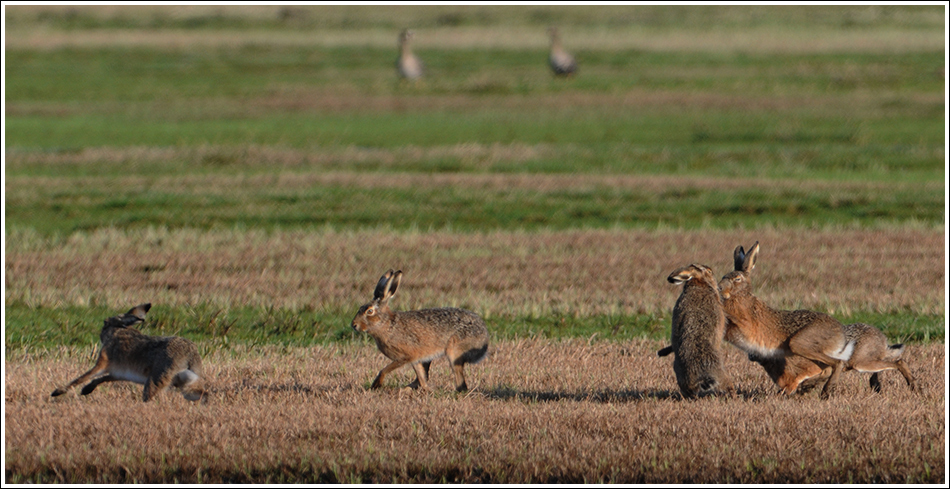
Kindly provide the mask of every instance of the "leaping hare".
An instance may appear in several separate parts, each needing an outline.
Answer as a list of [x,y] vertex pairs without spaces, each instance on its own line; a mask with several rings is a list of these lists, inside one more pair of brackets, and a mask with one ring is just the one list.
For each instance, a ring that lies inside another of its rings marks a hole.
[[716,280],[710,268],[704,265],[692,264],[676,270],[666,278],[672,284],[683,284],[683,289],[673,309],[672,319],[671,346],[658,351],[659,356],[675,353],[673,366],[679,387],[685,398],[692,398],[720,391],[733,392],[732,382],[722,367],[720,347],[725,331],[726,321]]
[[[202,363],[196,346],[186,338],[149,336],[129,327],[143,323],[151,304],[145,303],[134,307],[126,313],[106,319],[100,335],[102,344],[97,361],[93,368],[64,387],[53,390],[52,397],[60,396],[75,386],[94,379],[81,389],[81,395],[90,395],[101,383],[117,381],[129,381],[144,385],[143,400],[147,402],[170,385],[180,389],[185,398],[192,401],[206,400],[202,377]],[[97,377],[101,372],[107,375]]]
[[476,313],[456,308],[439,308],[410,311],[392,311],[387,303],[396,294],[403,272],[390,270],[379,281],[375,289],[373,300],[361,306],[351,324],[355,330],[368,333],[374,338],[380,351],[393,361],[379,372],[372,384],[373,389],[380,388],[386,375],[406,364],[412,364],[417,377],[408,387],[426,389],[428,373],[432,360],[445,355],[453,368],[457,391],[462,392],[468,389],[463,370],[465,363],[477,363],[485,357],[488,347],[488,332],[484,322]]
[[751,274],[759,251],[759,245],[757,241],[747,254],[741,246],[735,248],[734,257],[735,270],[724,276],[719,284],[728,323],[725,339],[747,353],[751,359],[762,364],[770,375],[782,387],[784,394],[792,394],[803,380],[826,375],[828,367],[832,370],[820,395],[826,399],[833,391],[837,379],[850,356],[851,350],[841,323],[827,314],[806,310],[787,311],[772,309],[752,294]]

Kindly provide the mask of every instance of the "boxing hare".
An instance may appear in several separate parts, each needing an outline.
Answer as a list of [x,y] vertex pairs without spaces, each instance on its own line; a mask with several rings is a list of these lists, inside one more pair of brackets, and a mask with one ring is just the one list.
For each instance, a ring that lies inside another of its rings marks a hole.
[[[186,399],[194,401],[207,399],[203,389],[202,364],[197,348],[191,341],[180,337],[161,337],[145,335],[130,327],[143,323],[151,304],[145,303],[134,307],[126,313],[106,319],[100,335],[102,345],[95,365],[87,372],[64,387],[56,389],[52,394],[53,398],[59,396],[76,386],[92,379],[81,391],[81,395],[88,395],[103,382],[126,381],[144,384],[143,401],[149,401],[169,386],[179,388]],[[107,375],[95,377],[103,372]]]
[[488,332],[484,322],[476,313],[456,308],[439,308],[410,311],[392,311],[388,303],[396,292],[401,281],[402,272],[389,270],[380,279],[375,289],[373,300],[361,306],[351,324],[355,330],[368,333],[374,338],[380,351],[393,361],[379,372],[372,384],[373,389],[379,388],[387,374],[406,364],[412,364],[417,377],[408,387],[426,389],[429,366],[433,360],[444,355],[448,358],[454,372],[457,391],[462,392],[468,389],[463,370],[465,363],[477,363],[485,357],[488,347]]
[[683,289],[673,309],[672,319],[671,346],[658,351],[659,356],[675,353],[673,366],[677,381],[683,396],[689,399],[720,391],[733,392],[731,380],[722,368],[721,344],[725,331],[726,321],[716,280],[710,268],[704,265],[693,264],[673,271],[666,280],[676,285],[683,284]]
[[786,394],[794,393],[800,383],[807,379],[817,377],[824,378],[829,367],[830,373],[821,394],[821,398],[827,398],[833,390],[838,377],[845,366],[850,354],[843,324],[827,314],[805,310],[788,311],[772,309],[752,294],[751,274],[759,251],[759,245],[757,241],[747,253],[740,245],[734,252],[735,270],[724,276],[719,284],[726,316],[728,321],[725,339],[748,354],[749,358],[761,364]]

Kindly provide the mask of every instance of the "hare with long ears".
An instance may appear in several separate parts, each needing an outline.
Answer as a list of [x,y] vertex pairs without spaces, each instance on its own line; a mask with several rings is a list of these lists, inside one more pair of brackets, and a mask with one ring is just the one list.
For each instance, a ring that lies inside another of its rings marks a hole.
[[862,323],[844,325],[845,336],[852,351],[845,365],[845,370],[855,370],[861,372],[872,372],[869,383],[871,388],[876,392],[881,392],[879,373],[885,370],[896,369],[901,373],[912,391],[918,390],[915,381],[901,357],[905,347],[901,344],[888,346],[886,336],[878,329],[870,325]]
[[[805,310],[788,311],[772,309],[752,294],[751,274],[759,251],[759,245],[757,241],[748,253],[740,246],[735,249],[734,260],[736,270],[724,276],[719,285],[728,322],[725,339],[750,355],[750,358],[763,364],[772,376],[781,370],[779,383],[785,394],[792,394],[803,380],[818,376],[824,376],[827,367],[832,369],[821,393],[821,398],[826,398],[833,392],[837,379],[851,355],[853,346],[846,339],[843,325],[827,314]],[[815,365],[809,365],[806,361],[793,357],[802,357]]]
[[659,351],[660,356],[675,353],[673,366],[677,382],[684,397],[692,398],[720,391],[733,392],[732,382],[723,369],[720,347],[725,333],[726,321],[716,280],[710,268],[704,265],[693,264],[676,270],[666,278],[672,284],[683,284],[683,289],[674,307],[672,317],[671,346]]
[[179,388],[186,399],[194,401],[207,399],[203,388],[202,363],[197,348],[191,341],[180,337],[159,337],[146,335],[130,327],[143,323],[151,304],[145,303],[134,307],[126,313],[106,319],[100,334],[101,347],[97,361],[93,368],[64,387],[54,390],[52,397],[60,396],[76,386],[92,379],[81,391],[82,396],[90,394],[102,383],[117,381],[129,381],[144,385],[143,401],[149,401],[169,386]]
[[456,388],[459,392],[468,390],[464,372],[464,364],[480,362],[486,355],[488,347],[488,332],[484,322],[476,313],[456,308],[439,308],[408,311],[393,311],[389,306],[389,301],[395,294],[401,281],[402,271],[389,270],[379,281],[375,289],[373,300],[361,306],[351,324],[355,330],[368,333],[374,338],[380,352],[393,361],[379,372],[372,384],[373,389],[379,388],[387,374],[407,364],[413,365],[417,378],[408,387],[426,390],[429,368],[432,360],[445,355],[448,359],[454,372]]

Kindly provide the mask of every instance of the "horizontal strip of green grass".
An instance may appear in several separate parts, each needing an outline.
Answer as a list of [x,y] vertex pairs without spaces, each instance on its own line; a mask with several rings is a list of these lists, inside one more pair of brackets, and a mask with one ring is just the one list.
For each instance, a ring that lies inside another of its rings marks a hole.
[[150,117],[135,114],[109,115],[86,113],[55,117],[36,115],[8,115],[6,119],[7,148],[29,150],[65,150],[109,146],[270,145],[302,148],[317,146],[353,146],[377,148],[447,145],[466,143],[585,144],[600,145],[614,143],[681,146],[701,143],[720,144],[727,148],[745,145],[807,144],[896,145],[913,146],[942,144],[942,104],[936,103],[922,114],[882,114],[856,119],[854,114],[820,114],[790,110],[777,113],[773,110],[693,110],[674,106],[663,110],[617,111],[603,108],[512,110],[499,106],[473,111],[438,110],[412,114],[381,112],[370,114],[319,114],[303,112],[268,114],[257,117],[178,118],[173,115]]
[[730,53],[656,52],[634,50],[585,52],[580,62],[583,75],[569,81],[552,79],[547,67],[547,49],[517,50],[417,50],[428,68],[425,84],[407,86],[397,83],[394,66],[397,50],[361,47],[295,47],[265,45],[214,49],[200,47],[170,51],[140,48],[64,49],[51,51],[7,50],[7,103],[31,101],[92,102],[119,101],[126,102],[160,101],[164,103],[205,98],[247,99],[318,89],[363,94],[447,95],[535,95],[576,92],[607,93],[642,88],[752,96],[826,95],[847,95],[856,91],[887,91],[893,94],[940,91],[943,51],[901,53],[758,54]]
[[[238,307],[225,310],[208,305],[167,307],[150,312],[146,323],[137,329],[149,335],[176,335],[188,338],[207,348],[227,348],[229,344],[304,346],[355,341],[371,342],[371,338],[352,329],[350,325],[357,308],[351,311],[303,310],[251,307]],[[558,339],[567,338],[618,341],[639,338],[666,340],[670,333],[670,318],[668,314],[641,314],[580,316],[556,315],[489,316],[485,318],[492,337],[498,340],[534,337]],[[5,345],[7,350],[32,350],[55,349],[62,346],[81,346],[98,344],[103,319],[117,314],[114,309],[96,305],[88,307],[33,308],[23,304],[8,304],[5,309]],[[859,322],[871,324],[882,330],[891,344],[904,342],[925,343],[945,341],[945,318],[941,315],[923,315],[907,312],[856,312],[835,317],[845,324]]]
[[33,229],[44,236],[110,227],[131,229],[153,227],[215,229],[241,228],[266,229],[361,229],[387,227],[396,230],[451,230],[469,232],[497,229],[646,228],[669,226],[691,229],[700,227],[813,226],[837,225],[878,226],[886,223],[937,226],[943,223],[944,190],[936,186],[906,186],[885,191],[873,185],[849,188],[761,186],[726,188],[693,185],[688,179],[680,186],[660,186],[655,188],[615,187],[594,184],[544,189],[475,187],[462,184],[440,186],[438,181],[414,186],[374,186],[321,184],[281,187],[267,180],[246,184],[225,180],[211,188],[189,185],[124,185],[122,180],[104,179],[73,186],[53,185],[34,180],[28,185],[17,186],[17,178],[7,180],[6,229]]

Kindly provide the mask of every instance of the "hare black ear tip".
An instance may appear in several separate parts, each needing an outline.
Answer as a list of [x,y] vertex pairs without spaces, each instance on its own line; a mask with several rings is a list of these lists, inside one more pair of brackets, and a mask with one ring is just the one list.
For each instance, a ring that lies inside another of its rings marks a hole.
[[151,303],[146,303],[142,305],[141,306],[145,312],[148,312],[151,306]]

